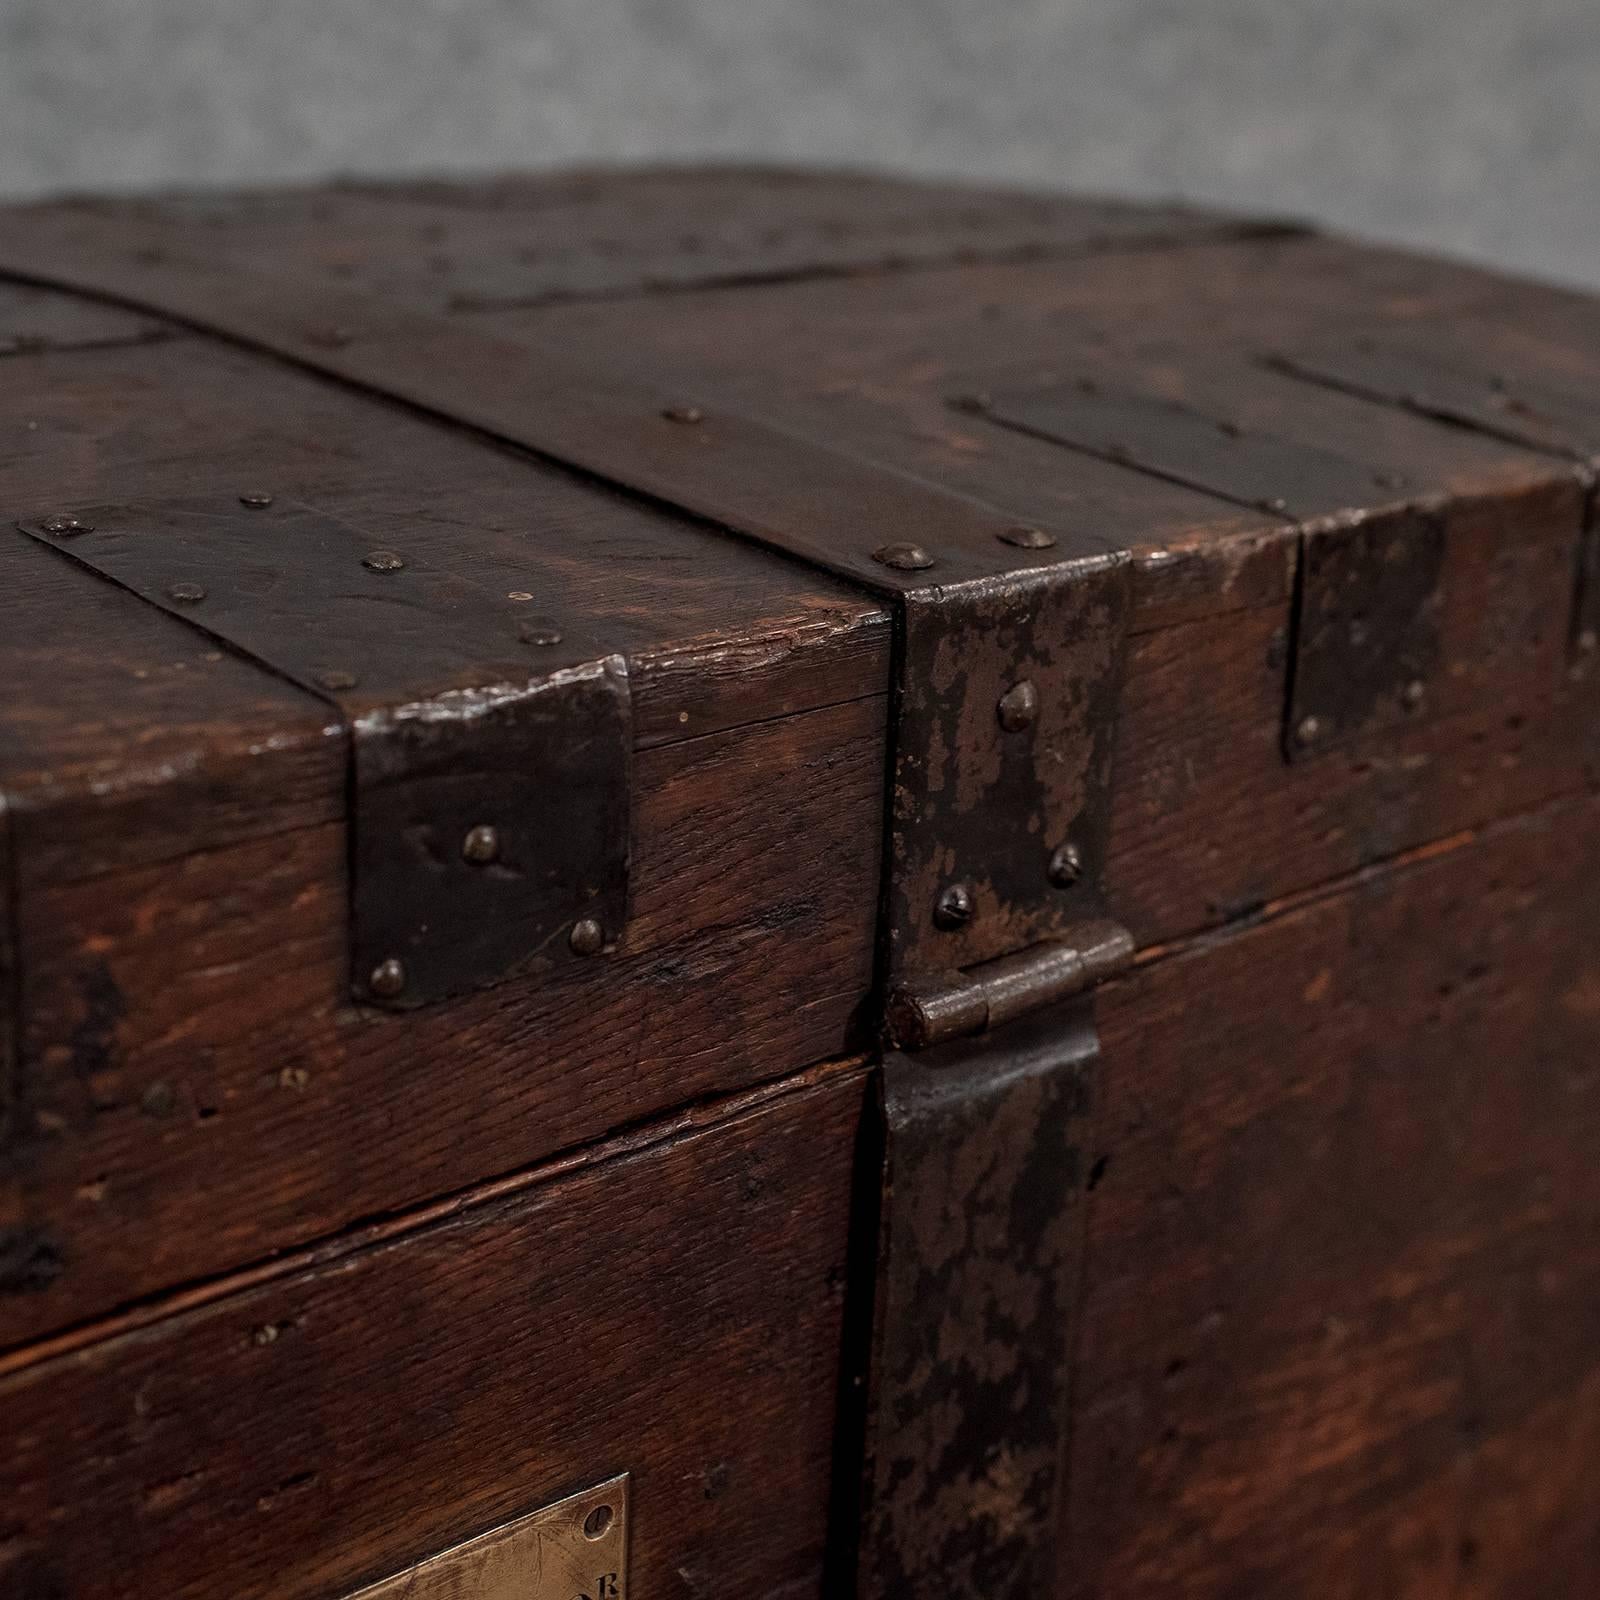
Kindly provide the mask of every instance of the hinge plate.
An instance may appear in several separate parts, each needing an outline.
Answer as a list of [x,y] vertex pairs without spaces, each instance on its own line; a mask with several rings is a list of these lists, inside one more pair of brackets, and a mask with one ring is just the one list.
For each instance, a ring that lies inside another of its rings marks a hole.
[[1285,753],[1291,761],[1313,756],[1360,734],[1410,720],[1424,710],[1439,661],[1440,582],[1444,568],[1445,536],[1442,520],[1424,510],[1409,509],[1332,523],[1307,531],[1302,538],[1284,740]]
[[497,583],[442,568],[431,551],[390,532],[383,547],[344,521],[304,505],[187,501],[74,509],[23,529],[337,707],[350,741],[351,987],[362,1002],[399,1010],[592,955],[615,942],[627,912],[632,721],[625,664],[616,655],[587,659],[579,629],[547,618],[532,628],[513,576]]
[[1105,557],[1064,570],[1047,568],[906,594],[896,750],[889,928],[891,978],[972,966],[1063,935],[1101,908],[1114,735],[1124,660],[1130,568],[1125,557]]
[[625,1473],[543,1507],[352,1593],[346,1600],[627,1600],[629,1477]]
[[883,1072],[886,1153],[860,1574],[862,1600],[938,1595],[943,1600],[1030,1600],[1053,1591],[1058,1479],[1066,1411],[1070,1330],[1084,1227],[1082,1198],[1092,1070],[1099,1046],[1085,1000],[1066,1009],[1021,1019],[1003,1037],[943,1044],[913,1057],[890,1054]]

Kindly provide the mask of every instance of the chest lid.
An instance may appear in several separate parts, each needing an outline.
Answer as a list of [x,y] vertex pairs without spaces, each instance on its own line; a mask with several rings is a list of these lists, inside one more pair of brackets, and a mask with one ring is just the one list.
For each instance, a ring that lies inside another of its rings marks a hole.
[[[634,1117],[894,1035],[912,1045],[973,1031],[1116,970],[1136,951],[1220,925],[1582,781],[1572,731],[1590,648],[1589,419],[1574,397],[1600,353],[1590,302],[1262,224],[990,195],[884,184],[724,177],[686,193],[675,177],[625,180],[629,193],[676,195],[733,242],[697,268],[644,206],[625,273],[591,239],[555,266],[536,242],[615,199],[516,185],[190,202],[53,205],[15,211],[0,251],[22,318],[48,303],[56,331],[1,369],[14,542],[12,673],[37,684],[4,721],[14,983],[8,1100],[30,1163],[18,1214],[43,1218],[108,1150],[138,1164],[145,1095],[194,1096],[193,1023],[225,1099],[269,1056],[348,1120],[398,1048],[428,1064],[464,1034],[484,1066],[390,1100],[342,1195],[328,1188],[339,1138],[273,1106],[269,1146],[229,1133],[252,1170],[295,1181],[215,1250],[200,1240],[85,1287],[71,1315],[533,1159]],[[65,952],[47,936],[152,869],[241,873],[249,887],[84,929]],[[1327,348],[1427,350],[1454,389],[1390,390],[1383,363],[1336,368]],[[318,947],[293,984],[234,947],[244,920]],[[484,1083],[500,1108],[454,1150],[394,1154],[427,1121],[459,1127]],[[101,617],[106,646],[63,657],[50,605]],[[806,246],[737,230],[781,189]],[[176,938],[196,965],[151,999],[159,944]],[[27,1220],[27,1273],[51,1275],[54,1234]],[[528,1082],[494,1064],[535,1036],[547,1045]],[[315,837],[315,862],[288,872],[271,841]],[[161,1207],[151,1178],[145,1211],[108,1227],[132,1239]],[[709,986],[729,1003],[674,1037]],[[224,935],[229,894],[250,913]]]

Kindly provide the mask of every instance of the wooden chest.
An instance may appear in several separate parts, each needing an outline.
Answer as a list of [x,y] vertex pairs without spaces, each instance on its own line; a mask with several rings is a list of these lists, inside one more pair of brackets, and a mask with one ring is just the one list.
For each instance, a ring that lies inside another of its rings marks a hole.
[[1600,451],[1600,301],[1267,222],[825,175],[707,171],[49,204],[0,213],[0,1421],[0,1595],[7,1599],[848,1600],[1590,1597],[1600,1590],[1600,841],[1592,462]]

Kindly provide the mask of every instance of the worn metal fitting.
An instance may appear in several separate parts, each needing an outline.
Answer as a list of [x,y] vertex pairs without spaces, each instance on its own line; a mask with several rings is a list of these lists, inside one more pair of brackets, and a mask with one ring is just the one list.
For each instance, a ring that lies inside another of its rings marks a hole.
[[873,559],[881,564],[894,569],[911,571],[927,569],[935,564],[934,559],[922,546],[912,543],[899,542],[881,546],[872,552]]
[[1060,845],[1052,854],[1047,869],[1050,882],[1055,886],[1063,889],[1073,887],[1081,880],[1084,870],[1083,854],[1079,845],[1071,840]]
[[1058,543],[1055,536],[1036,526],[1019,524],[1003,530],[996,535],[999,541],[1020,549],[1037,550],[1052,548]]
[[967,925],[972,919],[975,909],[972,894],[965,884],[956,884],[948,887],[939,895],[934,911],[934,921],[936,926],[945,931],[954,931]]
[[407,977],[403,964],[398,958],[390,957],[379,963],[369,976],[369,987],[374,994],[384,998],[395,998],[405,989]]
[[1001,725],[1006,731],[1015,732],[1025,730],[1033,724],[1037,716],[1039,702],[1037,690],[1031,681],[1022,680],[1008,688],[997,703],[997,716]]
[[500,853],[500,838],[497,829],[490,825],[476,825],[467,832],[462,845],[462,856],[470,863],[481,865],[495,861]]

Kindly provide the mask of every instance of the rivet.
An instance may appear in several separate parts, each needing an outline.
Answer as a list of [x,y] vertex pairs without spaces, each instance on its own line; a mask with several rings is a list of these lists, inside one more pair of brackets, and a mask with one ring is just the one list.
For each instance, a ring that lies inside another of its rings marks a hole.
[[407,977],[402,961],[391,956],[380,962],[373,970],[369,977],[369,987],[374,994],[384,998],[395,998],[405,989]]
[[974,914],[973,898],[969,889],[964,884],[955,884],[945,889],[939,896],[934,909],[934,922],[941,930],[952,931],[963,927],[971,921]]
[[926,569],[934,565],[934,559],[922,546],[912,543],[892,543],[878,547],[873,553],[873,559],[881,564],[894,569],[912,571]]
[[264,509],[270,507],[274,502],[274,496],[270,493],[262,491],[252,491],[239,494],[238,499],[242,506],[253,509]]
[[591,1509],[583,1524],[583,1535],[591,1541],[600,1540],[610,1528],[614,1519],[614,1512],[609,1504],[601,1504]]
[[997,707],[998,719],[1003,729],[1013,732],[1021,731],[1031,726],[1035,720],[1038,708],[1038,695],[1035,686],[1027,679],[1010,686],[999,699]]
[[355,688],[359,680],[355,674],[341,669],[330,669],[317,672],[314,679],[318,686],[328,691],[343,691]]
[[1323,730],[1321,719],[1314,715],[1308,715],[1299,722],[1295,730],[1296,741],[1303,746],[1308,746],[1314,743],[1321,737]]
[[362,565],[368,569],[378,573],[389,573],[401,571],[405,568],[406,562],[398,553],[388,550],[376,550],[370,552],[362,558]]
[[1283,497],[1268,497],[1255,502],[1260,510],[1275,514],[1282,514],[1288,510],[1288,503]]
[[1081,849],[1075,842],[1069,841],[1057,848],[1051,856],[1047,871],[1051,883],[1058,888],[1070,888],[1082,878],[1084,863]]
[[603,947],[605,940],[604,931],[599,922],[591,918],[584,918],[575,923],[569,936],[569,946],[574,954],[580,956],[589,956],[599,952]]
[[477,825],[470,829],[462,844],[462,856],[469,862],[482,865],[496,861],[500,852],[500,841],[497,829],[489,825]]
[[93,525],[72,517],[62,516],[53,516],[44,520],[41,525],[43,531],[54,537],[66,538],[95,531]]
[[700,407],[691,405],[671,405],[662,409],[661,416],[666,420],[683,424],[696,425],[704,421],[705,414]]
[[521,603],[530,601],[534,598],[532,592],[522,591],[512,591],[507,593],[507,599],[511,601]]
[[996,536],[1001,542],[1018,548],[1034,550],[1052,548],[1058,542],[1055,536],[1036,526],[1019,524],[1000,531]]
[[1408,710],[1415,711],[1421,707],[1426,697],[1426,685],[1421,679],[1412,679],[1403,687],[1401,698],[1404,705]]
[[1593,653],[1600,645],[1600,633],[1593,629],[1586,629],[1578,635],[1576,642],[1578,650],[1586,654]]
[[563,638],[561,631],[554,624],[538,621],[525,621],[518,627],[518,636],[521,642],[534,646],[548,647],[560,644]]
[[170,585],[167,591],[169,598],[178,603],[187,604],[199,603],[207,598],[207,591],[202,585],[192,582],[180,582]]

